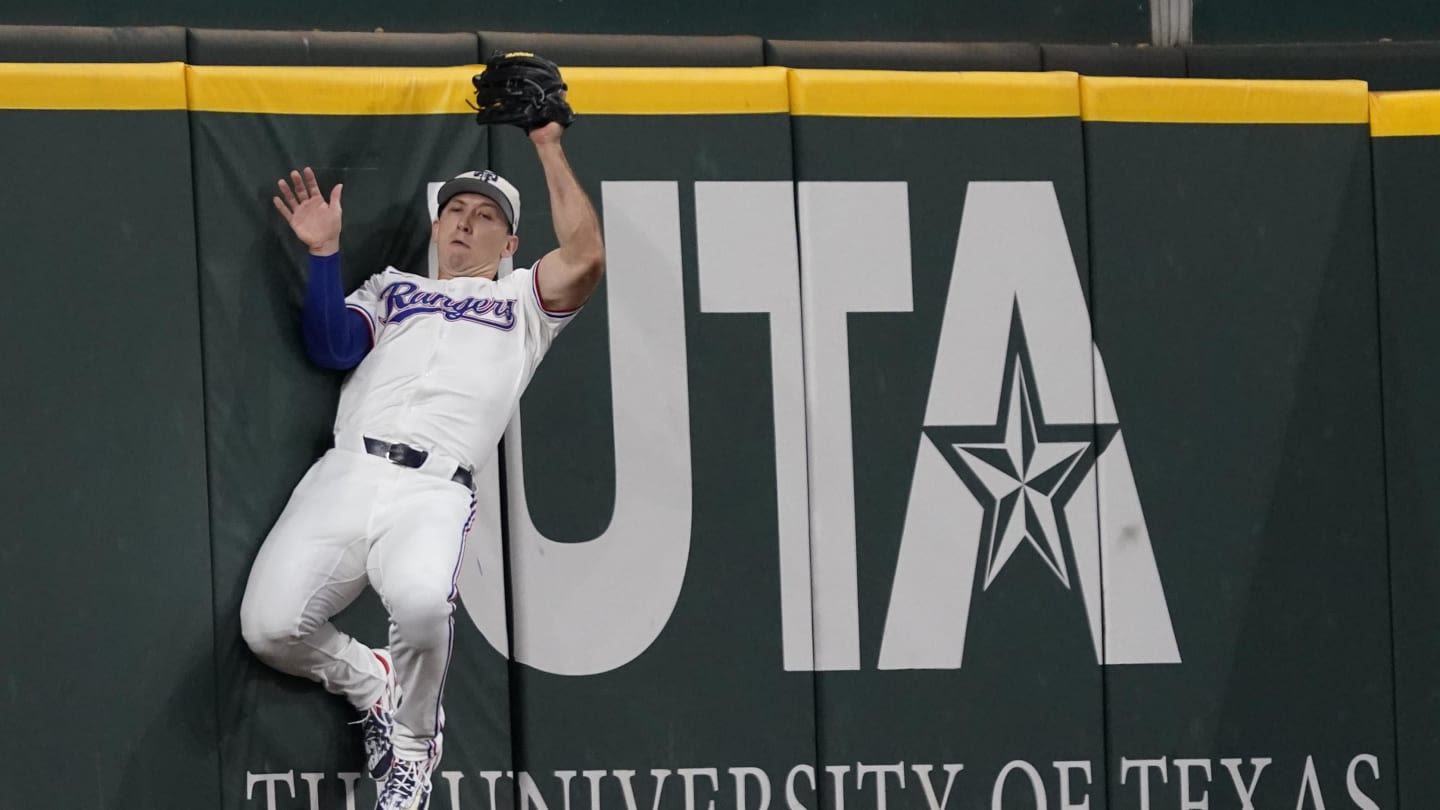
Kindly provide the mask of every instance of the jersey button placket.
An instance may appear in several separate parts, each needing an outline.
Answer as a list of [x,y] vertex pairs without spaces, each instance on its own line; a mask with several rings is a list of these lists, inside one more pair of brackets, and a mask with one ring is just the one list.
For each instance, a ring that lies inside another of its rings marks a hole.
[[433,323],[428,325],[432,330],[432,334],[428,353],[421,367],[421,371],[410,391],[406,401],[405,414],[406,422],[413,411],[415,401],[422,391],[427,390],[432,371],[448,324],[442,316],[436,316]]

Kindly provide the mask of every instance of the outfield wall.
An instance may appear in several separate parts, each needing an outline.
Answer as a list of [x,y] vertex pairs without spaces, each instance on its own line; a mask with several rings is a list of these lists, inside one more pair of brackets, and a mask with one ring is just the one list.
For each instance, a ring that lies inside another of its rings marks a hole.
[[[1430,597],[1440,579],[1440,514],[1430,503],[1440,475],[1427,420],[1440,404],[1439,331],[1428,311],[1440,241],[1431,213],[1440,147],[1440,93],[1371,94],[1363,83],[1094,78],[1065,72],[961,73],[732,68],[575,68],[565,71],[580,121],[566,136],[567,153],[605,221],[608,277],[539,370],[483,486],[464,570],[435,808],[962,808],[1431,807],[1440,801],[1432,726],[1440,716],[1440,635]],[[341,375],[309,366],[299,343],[304,256],[268,203],[276,177],[301,164],[346,187],[345,276],[350,287],[387,265],[427,271],[425,187],[468,168],[495,168],[525,193],[522,264],[555,246],[538,163],[519,130],[477,130],[464,103],[475,66],[300,68],[169,64],[0,64],[0,142],[6,146],[0,225],[17,285],[42,274],[49,290],[17,301],[3,322],[17,369],[0,402],[11,428],[11,460],[0,468],[16,519],[0,548],[0,622],[15,645],[0,693],[7,728],[0,772],[18,806],[352,808],[373,802],[345,704],[259,665],[238,636],[238,605],[251,559],[305,468],[326,446]],[[366,596],[339,619],[364,641],[384,642],[384,611]]]

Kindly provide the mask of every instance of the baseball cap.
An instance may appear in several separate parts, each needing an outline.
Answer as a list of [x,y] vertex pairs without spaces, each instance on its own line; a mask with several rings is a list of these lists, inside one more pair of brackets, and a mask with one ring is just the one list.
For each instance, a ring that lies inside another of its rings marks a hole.
[[450,199],[460,193],[477,193],[490,199],[499,207],[509,223],[511,232],[517,232],[520,212],[520,200],[518,190],[507,180],[490,170],[480,170],[462,173],[442,185],[437,194],[437,211],[443,209]]

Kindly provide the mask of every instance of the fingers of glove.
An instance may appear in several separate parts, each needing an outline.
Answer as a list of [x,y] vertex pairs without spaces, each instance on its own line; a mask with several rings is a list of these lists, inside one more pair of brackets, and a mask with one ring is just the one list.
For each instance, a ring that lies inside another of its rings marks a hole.
[[528,99],[517,97],[509,97],[500,99],[482,100],[479,106],[480,113],[484,115],[503,116],[510,116],[521,115],[532,106]]
[[565,100],[562,92],[548,96],[541,108],[540,113],[546,120],[558,123],[565,127],[571,126],[575,119],[574,111]]
[[500,101],[515,95],[515,91],[512,87],[512,81],[508,81],[482,85],[476,90],[476,95],[483,103]]
[[558,65],[552,61],[538,56],[532,56],[524,60],[526,66],[538,72],[557,77],[559,76],[559,70]]

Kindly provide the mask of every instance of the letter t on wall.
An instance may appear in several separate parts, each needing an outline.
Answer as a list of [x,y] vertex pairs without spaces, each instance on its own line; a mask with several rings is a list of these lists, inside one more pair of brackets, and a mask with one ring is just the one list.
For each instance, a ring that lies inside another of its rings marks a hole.
[[[849,312],[909,312],[912,308],[908,191],[905,182],[800,182],[796,198],[788,182],[700,182],[696,184],[697,251],[702,312],[764,312],[770,315],[774,395],[784,664],[787,670],[851,670],[859,668],[858,603],[848,337]],[[799,256],[795,248],[797,201],[799,220]]]
[[766,313],[769,317],[773,396],[783,661],[786,671],[813,670],[808,494],[798,255],[793,185],[789,182],[760,182],[697,182],[695,186],[697,257],[701,311],[709,313]]
[[859,668],[859,627],[848,315],[853,312],[910,312],[913,308],[907,183],[901,182],[801,182],[797,194],[800,241],[802,307],[810,485],[811,558],[816,670],[853,670]]

